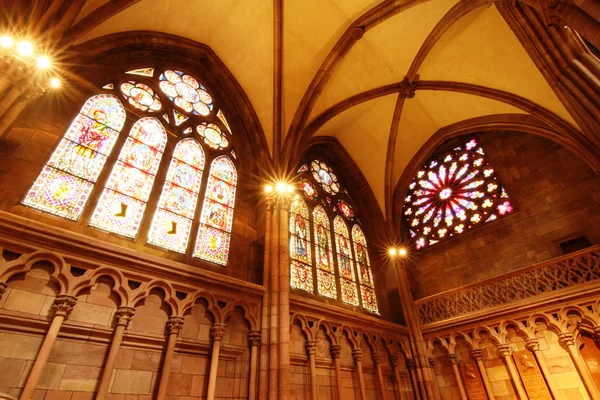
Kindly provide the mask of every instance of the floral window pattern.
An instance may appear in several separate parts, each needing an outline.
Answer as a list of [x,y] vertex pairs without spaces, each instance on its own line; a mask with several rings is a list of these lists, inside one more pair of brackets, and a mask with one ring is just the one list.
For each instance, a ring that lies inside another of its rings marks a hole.
[[154,180],[156,172],[160,163],[167,139],[166,132],[158,118],[142,118],[133,125],[129,136],[123,147],[93,214],[90,221],[91,226],[128,237],[134,238],[137,234],[139,227]]
[[192,137],[179,142],[175,148],[158,205],[158,209],[154,216],[149,236],[148,243],[181,253],[185,253],[187,248],[190,233],[194,216],[205,163],[205,154],[199,143]]
[[121,87],[121,91],[126,99],[128,100],[131,105],[143,111],[158,111],[163,107],[158,97],[150,87],[142,83],[137,83],[133,81],[122,83]]
[[316,160],[311,163],[311,168],[312,174],[316,182],[318,182],[325,191],[330,194],[335,195],[339,192],[340,188],[337,177],[333,172],[331,168],[325,163],[321,161]]
[[338,297],[336,283],[335,272],[335,268],[332,250],[330,220],[322,206],[316,206],[313,211],[313,220],[315,243],[315,257],[317,269],[317,284],[318,294],[335,299]]
[[333,223],[334,229],[336,247],[336,251],[340,276],[341,296],[343,302],[351,305],[358,306],[359,302],[356,281],[350,238],[348,233],[348,229],[344,221],[340,216],[336,216]]
[[166,70],[160,77],[160,88],[176,106],[186,112],[206,116],[208,116],[213,107],[213,102],[212,98],[207,91],[205,87],[200,84],[195,78],[180,71]]
[[378,307],[375,294],[373,278],[370,261],[367,249],[367,244],[366,239],[362,230],[357,224],[352,227],[352,237],[354,249],[355,259],[357,267],[360,285],[360,295],[362,302],[362,306],[366,309],[375,313],[378,313]]
[[476,226],[496,219],[513,211],[513,207],[509,197],[499,180],[496,173],[487,160],[484,152],[474,138],[463,145],[455,148],[451,151],[428,161],[420,170],[410,185],[404,204],[403,217],[409,228],[410,235],[417,249],[432,245],[444,239],[458,235]]
[[214,124],[208,124],[204,123],[196,127],[197,131],[207,145],[214,149],[221,150],[228,147],[229,143],[227,139],[218,126]]
[[193,255],[199,258],[226,266],[228,257],[231,232],[237,180],[237,172],[235,166],[228,156],[223,155],[214,159],[211,166],[204,202],[200,219],[200,226]]
[[301,199],[297,199],[292,204],[290,212],[290,242],[291,268],[290,283],[293,288],[301,289],[312,293],[314,287],[313,282],[313,273],[311,249],[310,231],[309,212],[306,203]]
[[78,219],[115,143],[126,117],[125,109],[115,95],[96,95],[87,100],[80,112],[75,118],[61,141],[23,201],[25,205],[62,217],[74,220]]

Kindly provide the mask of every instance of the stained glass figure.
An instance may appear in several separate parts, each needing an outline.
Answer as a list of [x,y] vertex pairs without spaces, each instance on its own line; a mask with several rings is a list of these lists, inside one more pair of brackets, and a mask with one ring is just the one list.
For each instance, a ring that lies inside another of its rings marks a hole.
[[335,270],[332,252],[330,221],[323,207],[318,206],[313,209],[313,224],[315,243],[315,258],[317,269],[317,288],[319,294],[330,298],[337,299],[337,291],[335,274]]
[[291,262],[290,281],[291,287],[304,290],[312,293],[314,289],[313,282],[313,267],[311,249],[309,214],[308,208],[305,202],[301,199],[297,199],[292,203],[290,211],[290,248]]
[[334,219],[334,229],[338,266],[340,277],[340,282],[342,298],[343,303],[351,304],[358,307],[359,303],[356,280],[350,239],[347,227],[341,216],[337,215]]
[[122,83],[121,87],[121,91],[130,104],[143,111],[158,111],[163,107],[158,97],[150,87],[142,83],[137,83],[133,81]]
[[153,77],[154,72],[154,68],[140,68],[142,69],[137,69],[125,72],[125,74],[129,74],[142,76]]
[[360,295],[363,308],[375,313],[378,313],[378,308],[376,295],[374,289],[373,277],[367,246],[367,242],[363,232],[359,225],[355,224],[352,229],[352,236],[355,258],[360,285]]
[[175,110],[173,110],[174,121],[176,126],[179,126],[185,122],[189,119],[189,117]]
[[223,111],[219,109],[217,116],[221,121],[229,132],[231,135],[232,133],[231,129],[224,115]]
[[155,215],[149,233],[148,243],[181,253],[185,253],[186,251],[193,220],[205,162],[205,154],[199,143],[194,138],[187,138],[179,142],[175,148]]
[[227,139],[218,126],[214,124],[208,123],[203,123],[197,126],[196,129],[198,133],[203,139],[206,144],[210,147],[214,149],[220,150],[228,147],[229,143]]
[[108,90],[112,90],[114,89],[114,85],[113,83],[109,83],[104,86],[101,88]]
[[186,112],[205,116],[209,115],[213,107],[213,101],[211,97],[204,86],[199,83],[195,78],[180,71],[166,70],[160,77],[160,88],[176,106]]
[[150,117],[138,120],[133,126],[126,142],[121,150],[118,160],[114,165],[106,186],[100,198],[89,225],[132,238],[136,236],[165,146],[167,139],[166,132],[158,119]]
[[311,165],[312,174],[316,182],[318,182],[325,191],[330,194],[335,195],[339,192],[340,188],[337,177],[333,172],[331,168],[325,163],[321,161],[314,160]]
[[90,193],[113,147],[126,118],[125,109],[116,96],[105,94],[92,96],[84,105],[71,124],[69,128],[23,201],[24,204],[40,210],[73,220],[78,219],[82,211]]
[[306,179],[301,179],[300,182],[300,187],[305,196],[311,200],[313,200],[318,197],[318,193],[317,190],[313,184],[311,183]]
[[233,216],[237,178],[237,172],[234,164],[227,156],[223,155],[214,159],[211,166],[204,202],[200,219],[200,225],[193,256],[212,262],[223,265],[227,264]]
[[345,218],[351,220],[354,216],[354,212],[351,206],[343,199],[338,202],[338,207],[340,211],[344,216]]
[[433,158],[426,162],[409,186],[402,213],[404,221],[409,227],[409,233],[417,249],[437,243],[441,240],[460,234],[480,224],[497,219],[496,213],[504,215],[513,211],[512,205],[494,170],[486,159],[484,152],[475,139],[471,139],[462,146],[456,147],[451,151]]

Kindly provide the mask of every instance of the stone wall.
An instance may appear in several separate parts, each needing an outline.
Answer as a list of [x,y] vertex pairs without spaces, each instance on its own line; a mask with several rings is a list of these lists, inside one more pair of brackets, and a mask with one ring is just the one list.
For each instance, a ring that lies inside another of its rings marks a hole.
[[414,297],[420,298],[510,272],[516,269],[556,257],[563,253],[558,243],[583,234],[591,244],[600,243],[600,179],[576,154],[547,139],[527,134],[511,132],[492,132],[478,135],[478,140],[499,176],[514,204],[515,211],[509,215],[426,249],[415,252],[411,255]]

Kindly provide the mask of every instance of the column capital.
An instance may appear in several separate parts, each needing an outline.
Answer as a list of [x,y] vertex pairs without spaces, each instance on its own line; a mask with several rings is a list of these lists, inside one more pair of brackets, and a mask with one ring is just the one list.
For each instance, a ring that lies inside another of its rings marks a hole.
[[503,345],[498,345],[497,348],[500,353],[503,357],[506,357],[511,355],[512,351],[509,345],[505,344],[501,344]]
[[559,339],[559,343],[560,343],[566,346],[570,346],[574,345],[574,338],[572,333],[561,333],[558,335]]
[[557,25],[560,26],[565,25],[562,23],[563,17],[563,13],[568,4],[568,0],[538,0],[538,3],[541,9],[541,13],[544,21],[547,26]]
[[339,359],[341,354],[341,345],[337,344],[330,346],[330,351],[333,359]]
[[219,323],[220,324],[215,324],[211,327],[210,332],[211,337],[213,341],[221,341],[221,340],[224,335],[226,330],[225,328],[225,324]]
[[167,321],[167,329],[169,334],[173,334],[178,335],[183,327],[184,323],[184,319],[182,317],[172,316],[174,317],[170,317]]
[[56,297],[56,298],[52,307],[54,311],[54,315],[57,316],[61,315],[67,318],[71,312],[74,306],[76,305],[77,301],[76,297],[68,295],[60,295]]
[[305,349],[307,353],[307,355],[315,355],[316,353],[316,341],[314,340],[310,340],[305,342]]
[[539,340],[536,338],[528,338],[530,339],[526,339],[526,349],[531,350],[529,351],[535,352],[540,350]]
[[128,326],[135,314],[135,309],[131,307],[123,306],[117,309],[116,313],[117,325],[122,325],[126,327],[127,328]]
[[361,362],[363,357],[363,353],[362,349],[353,349],[352,351],[352,355],[355,362]]
[[482,350],[480,349],[475,349],[471,351],[471,356],[474,360],[479,361],[481,361],[483,357],[482,354]]
[[384,362],[384,354],[380,352],[374,352],[372,355],[373,360],[375,365],[382,365]]
[[416,361],[414,359],[410,358],[411,359],[407,359],[406,362],[407,368],[410,370],[415,370],[416,368]]
[[394,354],[391,359],[391,363],[393,367],[398,367],[401,365],[403,357],[399,354]]
[[260,345],[261,343],[261,332],[259,331],[250,331],[248,334],[248,343],[249,341],[251,347],[255,347]]
[[6,291],[7,285],[6,283],[0,282],[0,299],[1,299],[4,292]]
[[447,358],[453,366],[454,365],[458,365],[459,363],[459,362],[458,358],[456,354],[448,354]]

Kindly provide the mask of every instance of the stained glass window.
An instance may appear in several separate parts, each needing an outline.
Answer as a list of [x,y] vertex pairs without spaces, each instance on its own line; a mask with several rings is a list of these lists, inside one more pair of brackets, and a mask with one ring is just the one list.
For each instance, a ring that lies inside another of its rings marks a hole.
[[339,192],[340,188],[337,177],[330,167],[325,163],[321,161],[315,160],[311,163],[311,168],[312,174],[316,182],[320,183],[321,187],[329,194],[335,195]]
[[301,199],[297,199],[292,204],[290,212],[290,244],[291,266],[290,281],[291,287],[304,290],[312,293],[314,289],[313,282],[313,273],[311,249],[309,214],[308,208],[305,202]]
[[227,139],[218,126],[214,124],[203,123],[196,128],[198,133],[203,139],[205,143],[212,148],[219,150],[221,150],[228,147],[229,143]]
[[345,303],[358,306],[359,302],[356,281],[353,258],[352,254],[351,243],[347,227],[341,216],[337,215],[334,219],[334,230],[339,273],[340,273],[340,281],[342,300]]
[[360,291],[363,308],[378,314],[378,307],[374,287],[373,276],[368,252],[366,239],[361,228],[355,224],[352,229],[352,237],[354,248],[355,259],[357,267],[360,285]]
[[129,136],[122,149],[118,159],[114,166],[105,188],[90,221],[90,225],[105,230],[133,238],[137,233],[163,152],[167,141],[167,135],[160,121],[156,118],[142,118],[133,125]]
[[344,216],[345,218],[351,220],[354,216],[354,212],[351,206],[344,200],[340,200],[338,203],[338,207],[340,211]]
[[158,111],[163,107],[158,97],[150,87],[142,83],[137,83],[133,81],[122,83],[121,87],[121,91],[130,104],[143,111]]
[[182,253],[186,251],[193,220],[205,162],[205,154],[199,143],[192,137],[179,142],[175,148],[166,179],[158,205],[158,209],[155,213],[150,231],[148,242],[155,245]]
[[305,179],[301,179],[300,182],[300,187],[306,197],[312,200],[316,199],[318,197],[318,193],[317,190],[314,185],[307,180]]
[[205,116],[209,115],[213,107],[213,101],[211,97],[204,86],[199,83],[195,78],[180,71],[166,70],[160,77],[160,88],[176,106],[186,112]]
[[330,221],[328,216],[323,207],[318,206],[313,209],[313,225],[315,241],[315,257],[317,268],[317,288],[319,294],[330,298],[337,299],[337,292],[334,262],[332,252]]
[[226,155],[215,158],[212,162],[203,206],[200,221],[200,225],[193,255],[202,259],[223,265],[227,264],[233,216],[237,178],[237,171],[232,161]]
[[123,126],[126,116],[124,107],[115,95],[99,95],[90,97],[71,124],[61,141],[23,201],[24,204],[40,210],[73,220],[78,219],[93,187],[114,145],[119,133]]
[[474,138],[466,143],[440,156],[430,159],[420,170],[410,185],[405,200],[403,215],[404,221],[409,227],[409,233],[417,249],[432,245],[442,240],[462,233],[476,226],[496,219],[514,210],[509,197],[486,158],[484,152]]

